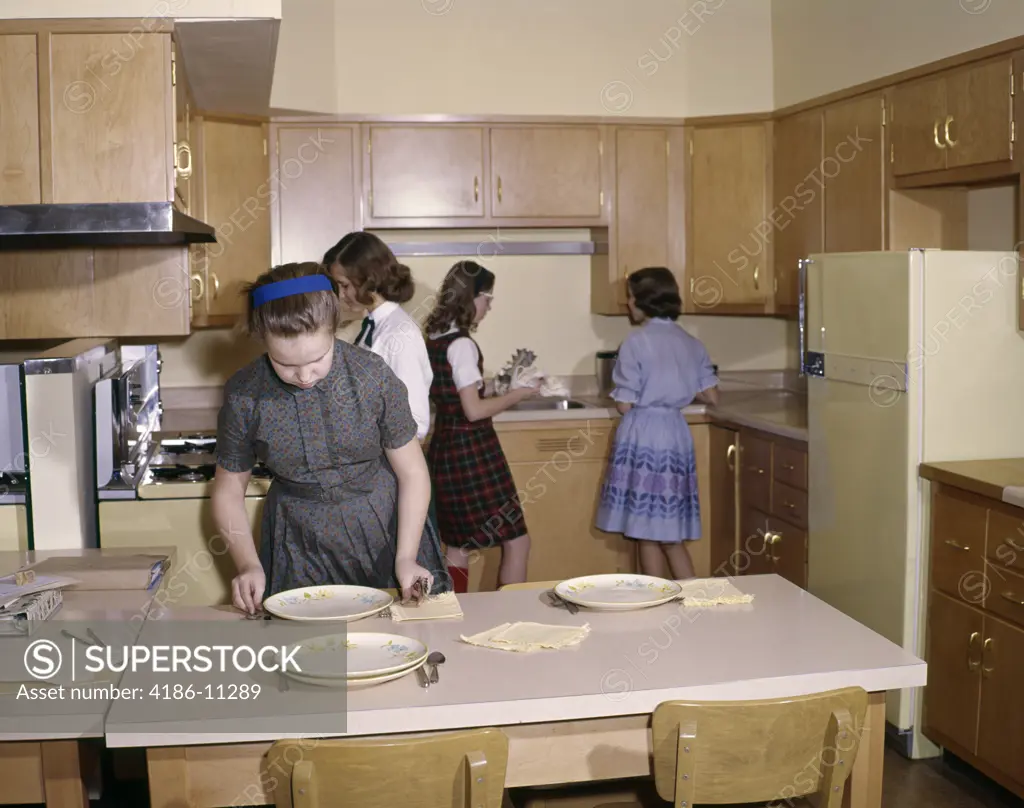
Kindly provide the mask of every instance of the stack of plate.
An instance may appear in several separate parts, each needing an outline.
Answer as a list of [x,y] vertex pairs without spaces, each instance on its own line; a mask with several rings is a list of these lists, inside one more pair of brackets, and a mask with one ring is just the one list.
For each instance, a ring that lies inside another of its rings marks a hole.
[[636,574],[604,574],[578,577],[558,583],[554,590],[557,596],[563,600],[585,608],[608,611],[622,611],[649,608],[667,603],[679,597],[683,590],[680,584],[675,581],[656,577]]
[[266,599],[263,604],[265,610],[275,616],[283,619],[313,622],[348,622],[376,615],[391,606],[393,599],[391,595],[381,590],[368,587],[345,585],[327,585],[300,588],[278,593]]
[[401,678],[421,668],[427,660],[428,651],[425,645],[416,639],[385,633],[351,633],[315,637],[298,644],[298,651],[291,657],[302,673],[289,671],[285,674],[296,681],[315,686],[356,688],[371,686]]

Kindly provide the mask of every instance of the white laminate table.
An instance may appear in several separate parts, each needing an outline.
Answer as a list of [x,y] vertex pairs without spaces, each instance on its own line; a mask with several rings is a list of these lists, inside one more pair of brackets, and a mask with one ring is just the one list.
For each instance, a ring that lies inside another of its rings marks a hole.
[[[734,578],[736,587],[755,596],[753,604],[694,610],[673,604],[642,611],[616,613],[580,611],[576,616],[548,605],[540,589],[462,595],[463,620],[395,623],[375,618],[348,624],[348,631],[388,631],[418,638],[447,657],[438,684],[424,690],[414,675],[370,689],[349,692],[347,713],[331,712],[338,700],[325,690],[322,715],[347,722],[346,736],[388,735],[487,726],[500,726],[511,739],[506,786],[532,786],[642,776],[650,773],[649,715],[659,703],[670,700],[739,700],[795,696],[859,685],[871,694],[862,745],[849,787],[850,805],[880,807],[885,691],[925,685],[926,663],[776,575]],[[204,704],[185,704],[172,716],[147,723],[132,706],[114,702],[105,723],[108,747],[147,747],[152,808],[188,805],[203,808],[227,804],[271,804],[273,785],[261,771],[260,760],[272,741],[296,733],[276,732],[264,721],[253,721],[254,732],[240,732],[238,720],[222,720]],[[458,637],[516,620],[591,626],[591,635],[577,648],[521,654],[485,649],[462,643]],[[241,619],[212,608],[169,611],[170,618]],[[127,673],[122,686],[132,686],[132,673]],[[273,715],[273,700],[261,706]]]

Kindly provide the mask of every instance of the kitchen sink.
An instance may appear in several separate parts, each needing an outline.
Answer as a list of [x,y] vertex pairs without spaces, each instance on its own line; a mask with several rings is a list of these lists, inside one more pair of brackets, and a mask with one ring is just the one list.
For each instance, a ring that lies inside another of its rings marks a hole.
[[542,411],[583,409],[588,406],[581,402],[569,399],[557,398],[550,398],[536,397],[538,398],[524,400],[508,409],[512,411]]

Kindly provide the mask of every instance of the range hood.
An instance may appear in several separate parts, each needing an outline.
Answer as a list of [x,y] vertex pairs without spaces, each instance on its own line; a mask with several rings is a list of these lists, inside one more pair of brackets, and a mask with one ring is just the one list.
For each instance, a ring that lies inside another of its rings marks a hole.
[[111,246],[179,246],[195,243],[216,243],[215,228],[176,210],[172,202],[130,203],[47,204],[0,206],[0,250],[60,249],[70,247]]

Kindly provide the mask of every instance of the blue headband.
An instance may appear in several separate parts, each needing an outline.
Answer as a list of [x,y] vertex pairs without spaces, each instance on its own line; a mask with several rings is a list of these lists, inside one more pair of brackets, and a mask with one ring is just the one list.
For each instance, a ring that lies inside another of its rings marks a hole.
[[259,287],[252,292],[253,307],[259,307],[270,301],[285,297],[309,292],[324,291],[333,291],[331,280],[326,274],[314,274],[275,282]]

